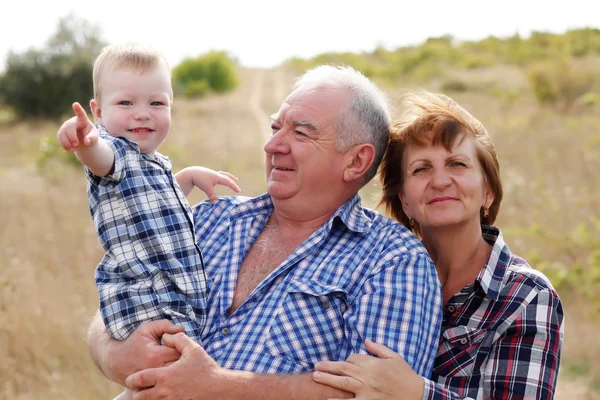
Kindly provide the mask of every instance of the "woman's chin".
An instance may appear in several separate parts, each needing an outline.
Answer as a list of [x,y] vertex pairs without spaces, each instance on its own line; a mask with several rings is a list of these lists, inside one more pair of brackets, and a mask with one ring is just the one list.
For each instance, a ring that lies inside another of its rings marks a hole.
[[458,229],[462,227],[467,225],[467,221],[461,218],[451,217],[446,217],[444,218],[439,218],[433,219],[428,221],[427,224],[423,225],[423,229],[430,230],[441,230]]

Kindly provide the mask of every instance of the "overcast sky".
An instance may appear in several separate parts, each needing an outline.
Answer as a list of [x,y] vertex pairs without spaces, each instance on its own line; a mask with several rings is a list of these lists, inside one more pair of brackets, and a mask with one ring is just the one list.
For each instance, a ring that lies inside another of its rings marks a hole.
[[0,70],[4,68],[5,58],[9,50],[20,52],[31,47],[41,47],[56,28],[58,19],[71,13],[101,26],[103,38],[109,43],[126,42],[139,42],[152,45],[165,54],[173,66],[187,56],[196,56],[212,49],[225,50],[237,57],[244,66],[273,66],[292,56],[307,57],[330,51],[372,51],[378,44],[390,49],[403,45],[420,43],[429,37],[450,34],[459,39],[479,39],[492,35],[504,37],[517,33],[526,36],[533,30],[561,33],[570,28],[591,27],[600,28],[600,13],[595,10],[598,0],[544,1],[512,0],[495,1],[447,0],[433,1],[369,0],[362,1],[342,0],[301,0],[291,1],[251,0],[243,1],[221,0],[157,1],[121,0],[93,1],[54,0],[42,2],[27,0],[10,0],[3,4],[0,16]]

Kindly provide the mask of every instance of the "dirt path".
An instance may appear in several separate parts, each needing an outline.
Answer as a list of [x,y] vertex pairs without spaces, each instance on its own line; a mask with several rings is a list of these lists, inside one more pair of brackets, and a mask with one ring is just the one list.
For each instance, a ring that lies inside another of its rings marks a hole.
[[268,135],[267,123],[268,123],[270,114],[267,113],[262,106],[262,100],[265,95],[265,77],[266,71],[262,69],[255,71],[252,75],[252,90],[249,103],[249,108],[257,124],[257,133],[262,140],[265,140]]

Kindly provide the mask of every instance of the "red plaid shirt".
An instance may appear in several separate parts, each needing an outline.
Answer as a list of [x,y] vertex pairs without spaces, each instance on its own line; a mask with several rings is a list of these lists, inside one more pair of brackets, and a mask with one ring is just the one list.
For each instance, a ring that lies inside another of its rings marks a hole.
[[489,226],[482,226],[484,239],[493,246],[490,258],[473,283],[465,287],[445,304],[442,330],[442,334],[431,380],[425,380],[424,400],[485,399],[553,399],[557,380],[561,347],[563,340],[563,309],[558,295],[544,275],[533,269],[521,258],[512,254],[503,240],[500,229]]

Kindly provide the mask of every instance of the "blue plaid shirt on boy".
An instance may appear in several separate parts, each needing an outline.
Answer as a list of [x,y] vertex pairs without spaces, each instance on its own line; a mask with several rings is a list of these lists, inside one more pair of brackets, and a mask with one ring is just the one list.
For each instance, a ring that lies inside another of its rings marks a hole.
[[424,400],[492,399],[513,400],[553,400],[557,381],[561,348],[563,340],[563,309],[559,296],[545,276],[529,266],[525,260],[511,253],[504,241],[500,230],[492,226],[482,226],[483,236],[493,247],[488,261],[473,283],[467,286],[449,300],[445,306],[441,340],[431,380],[425,380]]
[[98,177],[87,171],[88,193],[90,209],[100,242],[106,252],[96,270],[96,281],[100,302],[100,311],[108,331],[114,339],[124,340],[142,323],[149,320],[168,319],[174,323],[185,327],[186,334],[198,340],[206,317],[206,284],[200,251],[195,242],[191,210],[180,188],[175,181],[171,171],[171,163],[166,157],[156,153],[153,158],[139,152],[137,144],[121,137],[112,137],[100,128],[101,140],[105,140],[114,151],[115,157],[114,168],[108,176]]
[[212,204],[204,202],[194,208],[194,217],[197,240],[205,259],[205,269],[208,281],[208,310],[207,323],[202,335],[202,343],[209,354],[222,366],[230,369],[282,374],[299,373],[312,370],[315,363],[322,360],[344,360],[352,353],[366,353],[363,341],[368,338],[398,351],[418,373],[429,376],[437,349],[442,313],[441,289],[433,263],[418,239],[401,225],[361,206],[358,194],[336,211],[328,221],[308,238],[252,292],[244,302],[228,317],[228,310],[231,306],[241,263],[273,212],[273,203],[267,194],[254,199],[225,197]]

